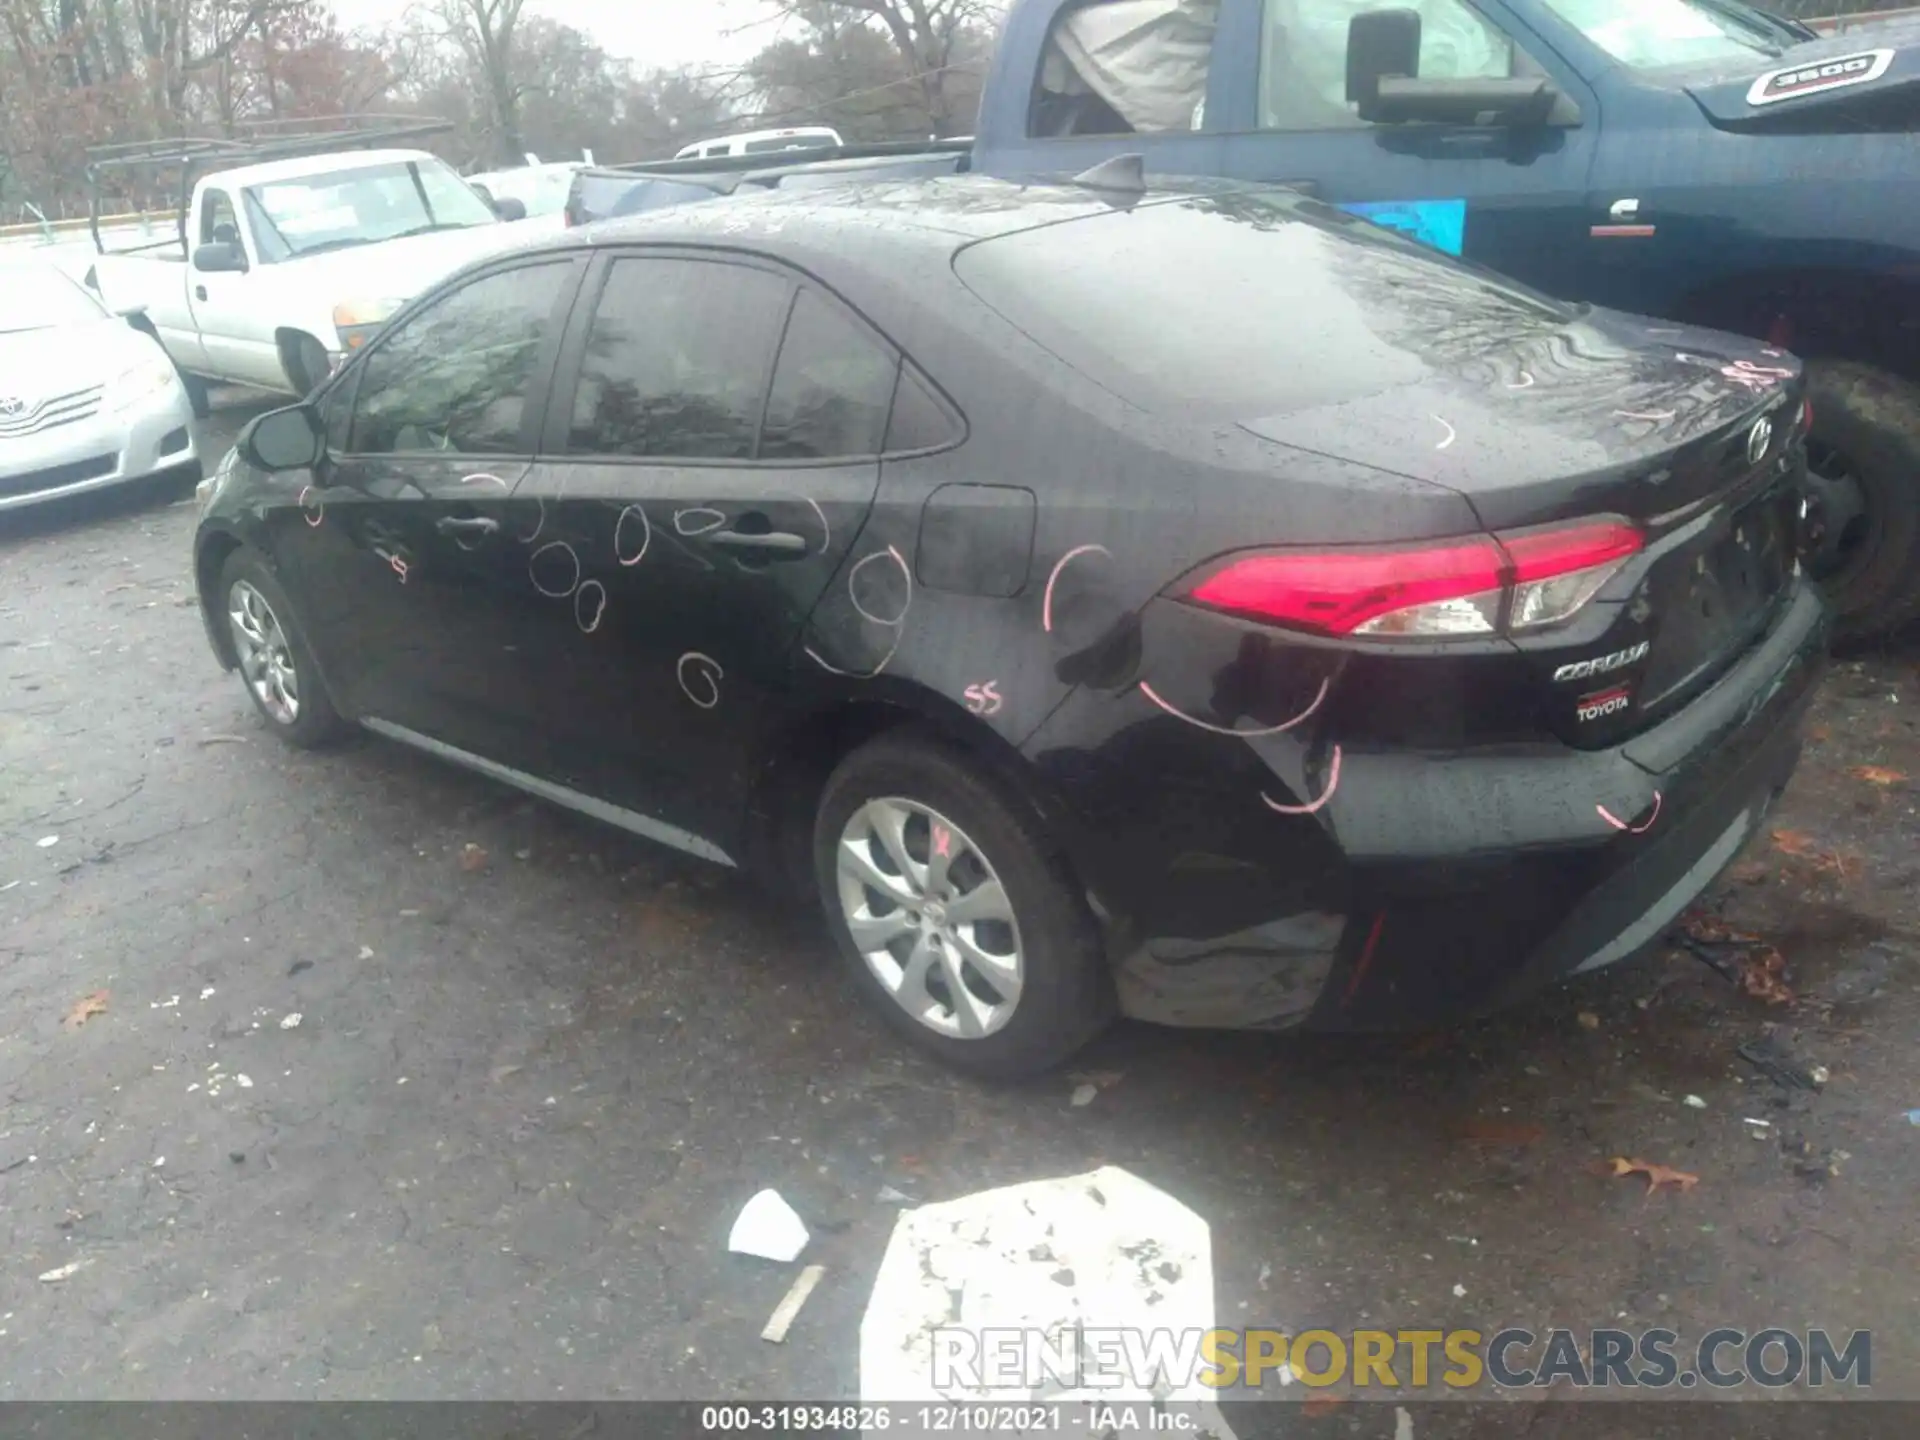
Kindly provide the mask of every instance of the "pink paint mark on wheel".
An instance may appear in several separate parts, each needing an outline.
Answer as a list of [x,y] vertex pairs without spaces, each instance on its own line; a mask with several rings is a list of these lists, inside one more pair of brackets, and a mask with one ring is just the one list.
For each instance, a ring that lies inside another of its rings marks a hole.
[[1330,689],[1330,680],[1323,680],[1315,699],[1302,713],[1281,725],[1257,729],[1244,730],[1219,726],[1199,719],[1180,710],[1161,697],[1147,682],[1140,682],[1138,687],[1152,703],[1176,718],[1215,734],[1243,738],[1255,738],[1285,733],[1303,723],[1317,712],[1323,703]]
[[951,831],[944,826],[936,825],[932,829],[933,847],[935,855],[942,858],[951,858]]
[[309,497],[313,492],[313,487],[309,485],[302,488],[297,502],[307,525],[316,529],[324,522],[324,504],[315,504],[309,507]]
[[1646,833],[1658,819],[1662,806],[1662,796],[1660,792],[1655,791],[1652,808],[1645,822],[1636,826],[1620,819],[1614,815],[1603,805],[1596,805],[1596,809],[1601,818],[1610,826],[1619,831],[1637,836]]
[[1112,559],[1111,552],[1101,545],[1088,544],[1074,548],[1061,557],[1051,572],[1043,595],[1043,632],[1052,633],[1053,599],[1056,585],[1063,571],[1070,562],[1083,555],[1096,553]]
[[396,554],[388,557],[390,566],[403,585],[408,582],[409,567],[403,558]]
[[1277,803],[1263,793],[1261,797],[1264,803],[1276,813],[1293,816],[1303,816],[1315,814],[1324,808],[1333,797],[1339,785],[1342,762],[1342,749],[1337,743],[1333,749],[1327,784],[1321,796],[1309,804],[1298,806],[1290,806]]

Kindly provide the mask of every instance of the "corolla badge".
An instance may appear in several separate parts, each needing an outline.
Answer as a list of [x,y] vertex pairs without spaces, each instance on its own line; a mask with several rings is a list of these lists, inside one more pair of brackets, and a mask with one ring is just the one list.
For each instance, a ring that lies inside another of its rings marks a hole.
[[1627,667],[1646,657],[1650,650],[1650,642],[1644,641],[1627,649],[1589,660],[1565,665],[1556,670],[1553,677],[1554,683],[1564,683],[1610,673]]
[[1747,437],[1746,453],[1749,464],[1756,465],[1765,458],[1772,443],[1773,429],[1771,421],[1764,417],[1755,422]]

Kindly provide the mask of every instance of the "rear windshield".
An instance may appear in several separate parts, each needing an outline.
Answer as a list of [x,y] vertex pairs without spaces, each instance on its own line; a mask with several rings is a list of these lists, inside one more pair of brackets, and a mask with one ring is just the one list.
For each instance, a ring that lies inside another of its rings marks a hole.
[[1287,196],[1237,192],[1198,196],[1002,236],[965,249],[956,260],[957,274],[978,297],[1072,368],[1140,409],[1212,420],[1245,420],[1352,399],[1408,383],[1489,347],[1559,327],[1575,316],[1575,310],[1340,211]]

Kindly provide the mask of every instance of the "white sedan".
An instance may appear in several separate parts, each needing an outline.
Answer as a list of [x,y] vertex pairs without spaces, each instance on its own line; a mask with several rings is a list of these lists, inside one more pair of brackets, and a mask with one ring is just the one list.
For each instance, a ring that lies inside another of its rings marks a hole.
[[174,365],[151,334],[105,308],[89,291],[54,267],[34,264],[0,268],[0,512],[147,478],[189,487],[200,472],[189,399]]

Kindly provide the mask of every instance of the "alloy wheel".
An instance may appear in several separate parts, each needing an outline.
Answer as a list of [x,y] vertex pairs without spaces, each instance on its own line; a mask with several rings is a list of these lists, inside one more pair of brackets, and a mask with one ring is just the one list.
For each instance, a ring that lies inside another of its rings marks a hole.
[[230,588],[228,609],[230,628],[245,680],[263,708],[278,724],[293,725],[300,716],[299,678],[286,635],[266,597],[249,581],[239,580]]
[[845,923],[866,965],[892,999],[923,1026],[949,1038],[978,1039],[999,1031],[1012,1019],[1026,976],[1019,929],[1004,885],[980,847],[946,817],[920,802],[894,797],[871,799],[851,816],[842,831],[836,855],[837,890]]
[[1861,480],[1846,457],[1832,447],[1815,440],[1808,443],[1807,493],[1809,502],[1807,568],[1816,580],[1831,583],[1857,566],[1874,535],[1874,519],[1869,513]]

